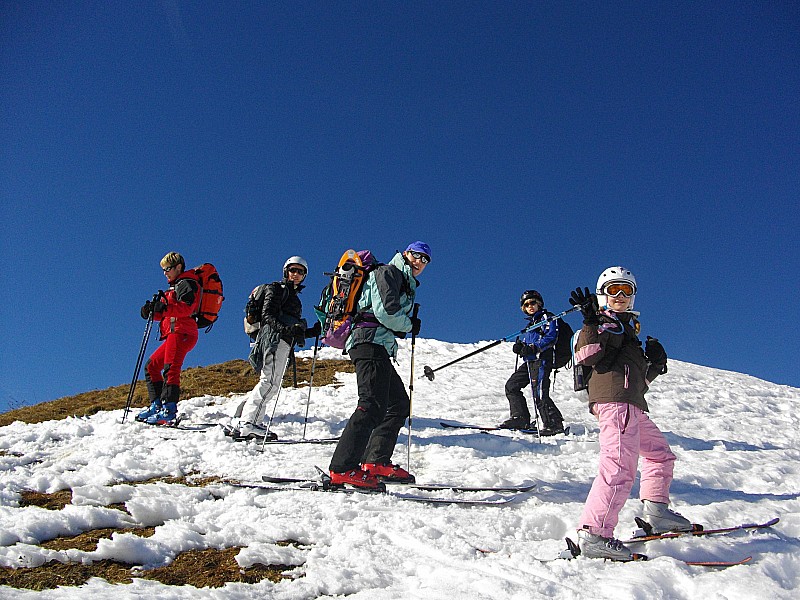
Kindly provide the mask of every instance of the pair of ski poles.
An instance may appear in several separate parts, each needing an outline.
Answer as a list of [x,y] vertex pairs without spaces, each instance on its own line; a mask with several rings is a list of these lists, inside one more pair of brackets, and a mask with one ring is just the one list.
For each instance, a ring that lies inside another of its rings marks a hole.
[[137,359],[127,398],[122,420],[123,425],[130,410],[144,357],[152,328],[154,317],[153,305],[163,296],[164,292],[160,290],[153,296],[150,305],[150,309],[145,328],[142,342]]
[[[314,350],[309,381],[309,390],[307,396],[303,429],[302,440],[306,440],[306,435],[311,395],[317,359],[319,343],[319,333],[315,338]],[[278,389],[270,418],[267,425],[266,433],[262,441],[261,450],[263,453],[271,429],[279,399],[282,385],[283,375],[281,381],[276,383],[280,386]],[[283,371],[284,375],[286,369],[294,354],[294,346],[291,347],[286,364]],[[296,363],[296,356],[295,358],[294,387],[297,388]]]

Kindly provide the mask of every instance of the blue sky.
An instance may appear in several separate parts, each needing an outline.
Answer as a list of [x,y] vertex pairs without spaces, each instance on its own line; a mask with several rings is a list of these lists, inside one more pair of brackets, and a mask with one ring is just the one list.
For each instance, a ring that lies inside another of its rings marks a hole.
[[345,248],[369,248],[384,261],[416,238],[431,244],[433,257],[419,291],[423,336],[457,342],[497,340],[523,325],[517,301],[523,289],[538,288],[554,313],[566,308],[570,289],[594,285],[599,272],[613,263],[629,267],[639,279],[643,332],[661,339],[671,357],[798,386],[798,192],[800,185],[800,8],[793,3],[340,2],[39,2],[8,0],[0,5],[0,173],[2,287],[6,295],[0,370],[0,409],[129,382],[143,334],[139,306],[165,283],[158,262],[168,250],[180,251],[191,265],[211,261],[221,270],[226,297],[220,321],[187,358],[186,366],[211,364],[247,356],[248,340],[242,330],[242,309],[253,286],[278,278],[285,257],[301,253],[312,266],[303,298],[308,319],[329,271]]

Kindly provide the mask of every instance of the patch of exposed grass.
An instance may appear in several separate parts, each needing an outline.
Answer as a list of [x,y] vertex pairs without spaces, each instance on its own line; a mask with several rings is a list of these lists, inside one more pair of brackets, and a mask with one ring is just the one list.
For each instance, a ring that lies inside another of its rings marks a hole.
[[88,552],[96,551],[99,540],[112,538],[113,533],[132,533],[139,537],[151,537],[155,532],[155,527],[142,527],[140,528],[130,527],[128,528],[102,528],[83,532],[75,536],[63,537],[59,537],[40,543],[40,547],[58,551],[70,549],[76,549]]
[[[100,411],[121,409],[125,407],[130,385],[126,384],[102,390],[97,390],[13,410],[0,415],[0,426],[8,425],[17,420],[30,423],[61,419],[71,416],[89,416]],[[234,360],[215,365],[188,368],[183,371],[181,377],[181,400],[204,395],[223,396],[250,391],[256,385],[258,378],[247,361]],[[317,387],[336,383],[336,372],[355,372],[349,360],[335,360],[318,360],[315,367],[313,385]],[[312,359],[298,359],[297,364],[297,376],[298,386],[307,385],[310,380]],[[131,405],[137,408],[147,405],[145,382],[139,381]],[[284,387],[294,386],[294,368],[290,364],[284,379]]]
[[[241,547],[232,547],[221,549],[210,548],[183,552],[169,565],[144,571],[131,571],[136,566],[109,560],[102,560],[91,563],[64,563],[52,561],[35,568],[0,568],[0,585],[35,590],[53,589],[60,586],[80,586],[94,576],[112,583],[126,584],[137,578],[156,580],[167,585],[190,585],[198,588],[223,586],[226,582],[256,583],[264,579],[276,582],[287,577],[283,572],[294,569],[294,566],[256,564],[244,570],[234,560]],[[59,537],[40,543],[40,547],[58,551],[74,549],[90,552],[96,550],[100,539],[111,539],[114,533],[130,533],[140,537],[151,537],[155,532],[155,527],[126,527],[94,529],[72,536]],[[22,492],[22,506],[34,505],[58,511],[71,502],[72,490],[63,490],[51,494],[27,491]],[[199,477],[194,474],[180,477],[161,477],[135,482],[125,482],[134,485],[159,482],[178,485],[201,486],[222,481],[219,477]],[[302,544],[293,540],[282,540],[275,543],[282,546]]]
[[282,572],[296,568],[288,565],[266,565],[256,564],[244,570],[234,560],[241,547],[232,548],[193,550],[182,553],[169,565],[145,571],[132,572],[132,566],[112,560],[101,560],[89,564],[50,562],[35,568],[0,568],[0,585],[33,590],[53,589],[60,586],[80,586],[93,577],[99,577],[113,584],[130,584],[135,577],[158,581],[166,585],[189,585],[199,588],[218,588],[229,582],[254,583],[267,579],[276,583],[287,577]]
[[25,490],[21,492],[20,507],[31,506],[36,506],[50,510],[60,510],[72,502],[72,490],[63,490],[52,493],[45,493]]

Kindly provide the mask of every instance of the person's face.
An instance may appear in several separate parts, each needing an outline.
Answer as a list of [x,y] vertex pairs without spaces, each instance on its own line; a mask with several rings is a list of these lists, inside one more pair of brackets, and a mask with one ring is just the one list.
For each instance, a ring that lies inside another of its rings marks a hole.
[[430,261],[430,258],[424,253],[412,251],[405,251],[404,256],[411,268],[413,276],[416,277],[422,272]]
[[522,308],[523,312],[528,315],[533,315],[541,308],[538,302],[534,300],[527,300],[523,303]]
[[627,283],[611,283],[605,286],[604,290],[607,296],[607,305],[609,309],[615,312],[625,312],[629,308],[634,290],[633,286]]
[[631,298],[620,295],[616,297],[611,297],[610,295],[607,299],[607,304],[610,309],[615,312],[625,312],[628,308],[631,302]]
[[306,275],[306,270],[302,265],[296,264],[290,264],[287,269],[287,278],[296,288],[303,281]]
[[177,278],[181,273],[180,263],[172,266],[162,267],[164,274],[170,284],[174,283]]

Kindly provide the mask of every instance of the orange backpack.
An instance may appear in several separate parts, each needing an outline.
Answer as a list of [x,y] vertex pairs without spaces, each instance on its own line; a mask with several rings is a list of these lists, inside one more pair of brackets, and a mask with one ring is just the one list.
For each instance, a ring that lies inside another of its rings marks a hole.
[[200,291],[200,298],[198,303],[197,310],[193,316],[196,320],[199,328],[207,327],[206,332],[208,332],[216,321],[224,299],[223,292],[223,285],[216,268],[210,263],[205,263],[191,270],[196,275]]

